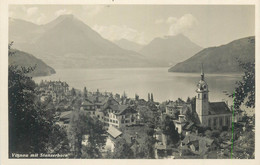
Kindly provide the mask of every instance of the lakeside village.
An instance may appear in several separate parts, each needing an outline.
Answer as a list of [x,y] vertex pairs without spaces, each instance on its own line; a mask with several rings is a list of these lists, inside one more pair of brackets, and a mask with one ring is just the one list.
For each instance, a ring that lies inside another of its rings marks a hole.
[[[238,158],[254,158],[254,130],[255,132],[254,116],[247,116],[246,112],[240,109],[234,109],[225,102],[210,102],[209,97],[209,89],[204,77],[204,73],[202,70],[197,87],[194,85],[195,92],[194,93],[195,97],[184,100],[180,99],[173,101],[169,100],[161,103],[156,102],[153,93],[148,93],[148,100],[140,98],[136,93],[135,98],[128,98],[125,92],[122,96],[108,92],[102,92],[98,90],[94,92],[88,91],[86,87],[81,91],[73,88],[69,90],[69,86],[66,82],[56,81],[41,81],[36,88],[39,98],[42,102],[51,99],[56,108],[56,112],[58,116],[58,124],[67,128],[69,127],[70,122],[73,111],[82,111],[94,119],[101,121],[106,129],[106,134],[101,136],[106,136],[106,143],[99,149],[102,154],[102,158],[112,158],[108,156],[116,152],[117,142],[123,139],[130,150],[122,149],[122,152],[129,152],[133,153],[133,157],[124,157],[127,158],[142,158],[142,154],[146,158],[145,154],[150,154],[150,158],[160,159],[167,158],[175,159],[206,158],[223,159]],[[87,145],[88,141],[88,133],[82,139],[82,146]],[[150,128],[154,129],[151,131],[146,131]],[[73,153],[73,145],[71,149]]]

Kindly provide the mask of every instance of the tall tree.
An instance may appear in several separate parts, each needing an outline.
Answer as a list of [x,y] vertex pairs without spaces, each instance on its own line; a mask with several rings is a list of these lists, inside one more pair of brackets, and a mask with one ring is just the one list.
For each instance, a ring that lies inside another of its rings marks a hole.
[[134,158],[134,154],[132,150],[131,151],[131,147],[124,138],[121,138],[117,139],[117,140],[115,144],[115,149],[113,154],[113,158],[122,159],[130,159]]
[[[70,121],[69,130],[69,136],[70,142],[72,146],[73,154],[72,156],[78,158],[100,158],[101,156],[101,149],[105,144],[106,137],[103,135],[107,132],[106,131],[103,125],[98,119],[94,119],[88,115],[82,110],[74,110],[72,114]],[[82,143],[84,137],[88,137],[85,139],[87,142],[86,146],[83,146]]]
[[72,96],[76,96],[76,93],[75,88],[72,88],[71,90],[71,94]]
[[168,139],[167,143],[170,144],[176,144],[180,139],[179,135],[176,129],[175,130],[175,126],[173,122],[170,118],[171,117],[166,116],[165,119],[162,124],[162,129],[164,134],[167,135]]
[[87,97],[87,90],[85,86],[84,89],[84,93],[83,91],[84,95],[85,100]]
[[248,62],[244,63],[240,61],[239,62],[240,67],[244,70],[244,75],[241,81],[237,81],[236,83],[236,87],[234,93],[229,96],[234,97],[234,104],[235,108],[239,108],[240,105],[244,103],[247,107],[255,108],[255,62]]
[[[8,81],[9,117],[8,115],[9,123],[9,154],[14,153],[22,153],[57,152],[62,152],[61,150],[66,144],[59,146],[64,142],[66,137],[58,125],[55,124],[56,120],[56,117],[52,107],[47,104],[41,103],[35,93],[35,88],[36,84],[28,75],[36,66],[27,68],[14,65],[8,65]],[[11,49],[12,43],[8,46],[9,50],[9,56],[12,56],[16,51]],[[57,141],[54,139],[59,139],[61,143],[57,144]]]
[[139,149],[137,155],[136,153],[136,158],[149,159],[153,159],[155,156],[154,150],[154,146],[156,142],[156,140],[153,136],[155,132],[154,133],[154,129],[153,127],[149,127],[143,131],[147,132],[146,133],[146,135],[144,139],[144,143],[140,143],[139,145]]
[[84,154],[86,158],[100,158],[102,157],[101,152],[101,150],[105,144],[107,136],[106,135],[106,131],[104,125],[96,118],[89,118],[88,122],[87,123],[87,127],[88,141],[87,145],[83,149]]
[[84,117],[85,115],[79,112],[81,111],[78,110],[76,110],[72,112],[70,119],[69,129],[68,133],[71,146],[72,150],[72,156],[76,158],[80,158],[82,154],[82,145],[83,135],[87,134],[86,133],[85,126],[86,128],[86,121]]

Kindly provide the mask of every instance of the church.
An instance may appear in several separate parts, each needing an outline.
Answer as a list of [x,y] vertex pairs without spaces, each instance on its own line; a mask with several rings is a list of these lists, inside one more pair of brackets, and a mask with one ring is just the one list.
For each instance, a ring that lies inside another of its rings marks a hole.
[[229,108],[227,104],[224,102],[209,102],[209,93],[208,86],[205,80],[204,75],[203,67],[202,65],[201,72],[201,78],[199,81],[197,85],[196,96],[196,112],[198,115],[200,122],[201,126],[213,128],[211,129],[221,129],[224,127],[230,128],[232,123],[232,113]]

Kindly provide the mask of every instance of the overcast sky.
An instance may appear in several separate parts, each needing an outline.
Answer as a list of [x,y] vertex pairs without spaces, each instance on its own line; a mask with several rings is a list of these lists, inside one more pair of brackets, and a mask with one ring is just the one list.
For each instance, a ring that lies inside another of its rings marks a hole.
[[112,40],[118,40],[123,38],[142,44],[146,44],[156,37],[162,37],[166,35],[174,35],[182,33],[192,40],[195,43],[203,47],[216,46],[228,43],[233,40],[248,36],[255,35],[255,18],[254,14],[255,10],[254,6],[238,5],[220,5],[218,6],[200,5],[118,5],[36,5],[9,5],[9,16],[15,18],[26,20],[38,24],[45,24],[63,14],[72,14],[84,22],[99,33],[105,38]]

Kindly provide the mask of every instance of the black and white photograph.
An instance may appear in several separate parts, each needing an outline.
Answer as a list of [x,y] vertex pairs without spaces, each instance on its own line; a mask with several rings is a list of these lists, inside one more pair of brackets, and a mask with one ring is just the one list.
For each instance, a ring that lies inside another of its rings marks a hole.
[[5,115],[6,132],[0,134],[7,137],[7,159],[35,159],[39,160],[52,159],[129,159],[148,160],[159,159],[163,160],[204,159],[256,159],[256,126],[255,122],[256,92],[256,34],[256,4],[112,4],[36,4],[8,4],[6,19],[8,32],[5,44],[8,49],[4,55],[7,60],[6,69],[7,84],[3,87],[7,90]]

